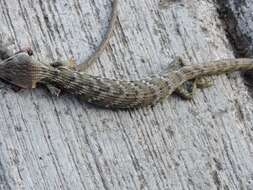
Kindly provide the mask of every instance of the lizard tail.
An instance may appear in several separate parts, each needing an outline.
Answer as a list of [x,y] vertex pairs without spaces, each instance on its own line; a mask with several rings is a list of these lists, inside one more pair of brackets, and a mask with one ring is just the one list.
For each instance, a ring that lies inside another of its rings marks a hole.
[[181,74],[182,79],[185,81],[204,76],[217,75],[225,73],[228,73],[236,71],[244,71],[253,70],[253,59],[243,58],[239,59],[226,59],[217,61],[209,62],[211,63],[205,65],[201,64],[202,65],[196,65],[186,66],[177,71],[180,76]]

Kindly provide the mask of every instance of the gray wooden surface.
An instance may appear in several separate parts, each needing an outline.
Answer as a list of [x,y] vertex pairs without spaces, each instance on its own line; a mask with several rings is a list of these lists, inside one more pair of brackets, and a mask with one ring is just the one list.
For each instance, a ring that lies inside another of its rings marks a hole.
[[[128,111],[113,111],[100,109],[79,101],[74,97],[67,95],[53,97],[43,88],[15,93],[5,85],[1,85],[0,97],[0,189],[201,189],[253,189],[253,102],[239,72],[213,78],[214,86],[203,90],[199,90],[192,101],[184,101],[175,96],[167,99],[153,108]],[[191,64],[204,63],[208,61],[234,57],[233,51],[234,47],[227,36],[217,11],[217,4],[211,1],[196,0],[176,2],[163,9],[158,6],[158,0],[120,0],[118,21],[112,38],[108,47],[96,64],[87,71],[91,74],[117,78],[128,78],[137,79],[163,70],[175,56],[180,55]],[[77,61],[89,56],[101,40],[106,30],[111,9],[111,2],[107,0],[0,0],[0,34],[5,38],[15,39],[11,47],[16,50],[25,46],[31,46],[36,53],[36,58],[46,61],[75,57]],[[252,19],[253,4],[246,0],[239,10],[232,11],[235,16],[240,15],[240,20]],[[241,21],[237,27],[253,35],[248,26]]]

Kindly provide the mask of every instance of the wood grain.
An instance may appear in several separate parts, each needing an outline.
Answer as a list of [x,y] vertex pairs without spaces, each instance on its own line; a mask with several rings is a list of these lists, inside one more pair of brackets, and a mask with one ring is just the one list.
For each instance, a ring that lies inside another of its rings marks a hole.
[[[142,109],[134,111],[112,111],[100,109],[81,102],[71,96],[53,97],[44,89],[16,92],[1,84],[0,102],[0,189],[240,189],[252,189],[253,185],[252,173],[253,149],[253,102],[239,74],[237,73],[226,76],[214,77],[214,87],[197,92],[193,101],[184,101],[177,97],[172,97],[151,109]],[[121,0],[119,4],[119,14],[116,28],[109,45],[99,60],[88,72],[91,74],[115,78],[134,79],[162,71],[175,56],[180,55],[191,64],[226,58],[234,58],[231,43],[228,39],[217,11],[217,5],[209,1],[186,1],[176,2],[165,9],[159,9],[158,1],[144,0]],[[14,40],[13,49],[18,49],[25,46],[31,46],[40,60],[49,61],[58,59],[65,60],[73,56],[79,61],[92,53],[101,40],[106,30],[111,9],[111,2],[104,0],[57,0],[51,1],[33,0],[0,0],[0,35]],[[252,6],[244,6],[242,10],[252,11]],[[247,20],[253,16],[244,15]]]

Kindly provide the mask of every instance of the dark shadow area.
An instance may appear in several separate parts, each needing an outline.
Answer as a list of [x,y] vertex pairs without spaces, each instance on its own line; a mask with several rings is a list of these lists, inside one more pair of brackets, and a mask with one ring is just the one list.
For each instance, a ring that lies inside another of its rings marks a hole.
[[[245,0],[215,0],[215,1],[217,5],[217,10],[218,12],[228,39],[232,48],[233,51],[236,58],[243,58],[241,57],[248,58],[253,58],[253,49],[251,29],[248,22],[247,21],[245,13],[245,9],[249,8],[246,4]],[[253,71],[248,71],[242,74],[245,80],[245,84],[249,87],[248,89],[250,93],[250,94],[253,98]]]

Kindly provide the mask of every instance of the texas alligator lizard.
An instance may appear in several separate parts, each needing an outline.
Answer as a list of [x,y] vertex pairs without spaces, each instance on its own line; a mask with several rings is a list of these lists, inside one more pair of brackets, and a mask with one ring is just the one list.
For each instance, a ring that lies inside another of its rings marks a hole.
[[60,89],[76,95],[88,102],[106,108],[132,108],[153,105],[159,101],[170,95],[180,86],[186,81],[204,76],[215,75],[240,70],[249,70],[253,69],[253,59],[229,59],[216,61],[205,64],[185,66],[178,70],[168,72],[158,76],[152,76],[145,79],[132,81],[108,79],[89,75],[69,68],[65,66],[57,65],[48,65],[37,62],[30,57],[27,53],[19,53],[3,61],[0,65],[0,78],[22,88],[35,88],[37,83],[50,84],[55,86]]
[[[152,76],[145,79],[133,81],[117,80],[92,76],[82,72],[81,71],[95,61],[106,45],[112,32],[112,29],[116,19],[115,13],[118,0],[115,0],[114,2],[110,26],[106,34],[104,39],[99,47],[91,57],[80,66],[76,66],[76,69],[71,66],[63,65],[60,63],[47,65],[37,62],[28,55],[32,52],[22,52],[11,56],[7,49],[0,50],[4,58],[9,57],[0,63],[0,78],[17,86],[23,88],[35,88],[37,83],[56,86],[55,87],[73,94],[77,95],[88,102],[106,108],[122,108],[120,109],[132,108],[153,105],[159,101],[170,95],[185,82],[194,79],[204,76],[215,75],[240,70],[253,70],[253,59],[229,59],[210,62],[207,64],[194,65],[190,66],[185,66],[177,70],[172,71],[168,71],[162,74],[156,76]],[[180,58],[175,61],[179,62]]]

